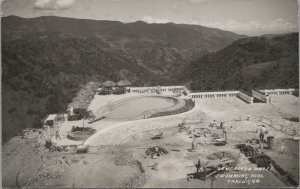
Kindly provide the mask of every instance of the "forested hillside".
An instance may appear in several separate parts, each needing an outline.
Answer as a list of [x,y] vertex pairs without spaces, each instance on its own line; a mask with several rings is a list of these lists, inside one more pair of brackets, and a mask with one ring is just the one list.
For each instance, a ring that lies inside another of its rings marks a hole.
[[244,36],[225,31],[199,26],[175,24],[171,23],[163,24],[149,24],[140,21],[126,24],[115,21],[101,21],[54,17],[43,17],[27,19],[14,16],[1,18],[2,42],[2,94],[3,140],[5,141],[17,134],[20,129],[28,127],[39,127],[44,116],[50,113],[64,112],[67,105],[81,86],[91,81],[102,82],[106,80],[117,81],[121,79],[127,79],[137,86],[179,84],[172,77],[179,74],[182,67],[191,61],[207,53],[221,49],[234,41]]
[[192,84],[193,90],[247,90],[263,88],[298,88],[299,84],[298,44],[298,33],[291,33],[293,34],[275,35],[268,37],[252,37],[240,39],[222,50],[208,54],[197,60],[193,61],[184,67],[183,74],[176,79],[190,81],[197,81]]

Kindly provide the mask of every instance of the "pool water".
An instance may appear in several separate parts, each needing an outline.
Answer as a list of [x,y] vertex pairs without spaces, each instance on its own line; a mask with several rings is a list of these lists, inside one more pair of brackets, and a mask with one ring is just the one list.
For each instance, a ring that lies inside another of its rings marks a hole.
[[165,97],[138,97],[140,98],[132,99],[122,103],[116,107],[107,114],[106,113],[105,117],[113,119],[127,119],[134,118],[138,116],[141,116],[145,111],[155,109],[159,109],[171,107],[175,105],[176,101],[176,100],[171,98]]

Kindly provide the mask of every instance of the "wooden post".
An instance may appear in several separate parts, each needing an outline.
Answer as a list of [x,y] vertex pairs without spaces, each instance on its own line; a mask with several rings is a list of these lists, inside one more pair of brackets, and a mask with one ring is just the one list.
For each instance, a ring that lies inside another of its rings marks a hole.
[[205,165],[204,168],[204,176],[203,174],[204,178],[204,182],[206,179],[207,173],[207,169]]

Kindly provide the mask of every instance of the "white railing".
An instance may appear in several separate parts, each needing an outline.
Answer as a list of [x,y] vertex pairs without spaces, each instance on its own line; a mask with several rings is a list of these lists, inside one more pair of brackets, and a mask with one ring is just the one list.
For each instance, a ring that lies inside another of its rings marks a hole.
[[214,92],[194,92],[190,93],[190,96],[193,98],[201,98],[199,99],[208,98],[221,98],[236,97],[239,92],[240,91],[218,91]]
[[129,90],[130,88],[130,92],[133,93],[157,93],[157,92],[159,89],[161,93],[172,93],[184,90],[187,91],[188,91],[186,87],[184,86],[151,86],[147,87],[128,87]]
[[258,99],[266,103],[270,103],[270,96],[266,95],[268,94],[263,94],[260,92],[253,90],[252,89],[252,93],[253,97]]
[[258,90],[261,92],[265,94],[266,95],[290,95],[299,93],[299,90],[297,89],[265,89],[263,90]]
[[247,94],[240,92],[239,92],[237,96],[244,100],[250,104],[252,104],[254,99],[253,97],[247,95]]

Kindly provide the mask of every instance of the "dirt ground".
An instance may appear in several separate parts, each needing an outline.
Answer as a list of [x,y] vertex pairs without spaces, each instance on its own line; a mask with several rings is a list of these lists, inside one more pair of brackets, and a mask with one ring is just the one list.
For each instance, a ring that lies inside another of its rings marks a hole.
[[44,154],[37,147],[35,142],[29,139],[23,139],[16,137],[14,137],[3,147],[2,152],[2,176],[3,174],[2,181],[4,187],[9,187],[13,188],[25,185],[40,168],[42,168],[43,162],[40,154]]
[[[216,99],[196,100],[196,105],[193,110],[181,114],[163,117],[141,120],[121,122],[112,122],[103,120],[93,123],[98,132],[84,143],[90,145],[91,152],[87,154],[76,154],[72,152],[51,152],[44,155],[45,166],[36,174],[28,186],[33,187],[54,187],[75,188],[90,187],[176,187],[180,188],[233,187],[278,187],[291,186],[288,180],[288,176],[298,180],[299,174],[299,142],[292,140],[292,136],[268,127],[268,136],[275,136],[275,144],[273,149],[260,149],[269,156],[284,170],[284,175],[271,171],[231,171],[230,174],[261,174],[262,178],[257,183],[230,183],[227,178],[215,178],[204,181],[196,179],[191,181],[187,181],[187,174],[196,172],[195,164],[199,159],[203,162],[209,162],[213,153],[224,152],[235,155],[239,154],[239,150],[235,148],[235,144],[245,143],[247,139],[258,138],[257,126],[260,122],[260,116],[263,116],[285,126],[285,130],[289,133],[296,129],[296,137],[299,137],[299,123],[290,120],[290,118],[299,118],[298,98],[290,95],[272,97],[272,104],[259,103],[248,104],[236,98],[228,99]],[[213,119],[217,122],[226,121],[228,130],[228,144],[224,146],[212,146],[212,134],[222,135],[222,130],[208,126]],[[17,171],[13,170],[15,159],[11,159],[7,156],[2,160],[7,173],[6,178],[5,186],[13,186]],[[203,135],[196,139],[197,144],[197,151],[189,152],[193,139],[190,131],[196,128],[204,128],[209,130],[211,134]],[[160,145],[166,149],[168,153],[155,159],[145,156],[147,148]],[[252,164],[244,155],[240,153],[236,167],[256,168],[256,164]],[[151,137],[163,131],[163,139],[152,140]],[[186,130],[179,130],[178,124],[184,121],[186,126]],[[15,164],[23,170],[28,168],[23,164]],[[29,169],[28,177],[33,175],[35,171]],[[23,161],[27,155],[23,154],[18,161]],[[157,170],[151,168],[157,163]],[[25,152],[30,152],[24,147]],[[35,164],[36,169],[40,164]],[[17,151],[22,153],[21,148]],[[9,153],[7,149],[4,153]]]
[[47,169],[43,170],[36,178],[30,187],[47,187],[51,188],[55,187],[66,188],[100,188],[111,187],[115,188],[124,187],[141,187],[144,181],[143,173],[141,172],[140,165],[136,160],[132,159],[131,152],[121,148],[112,146],[98,148],[94,153],[85,154],[65,153],[66,154],[58,153],[50,153],[47,157],[47,163],[48,161]]

